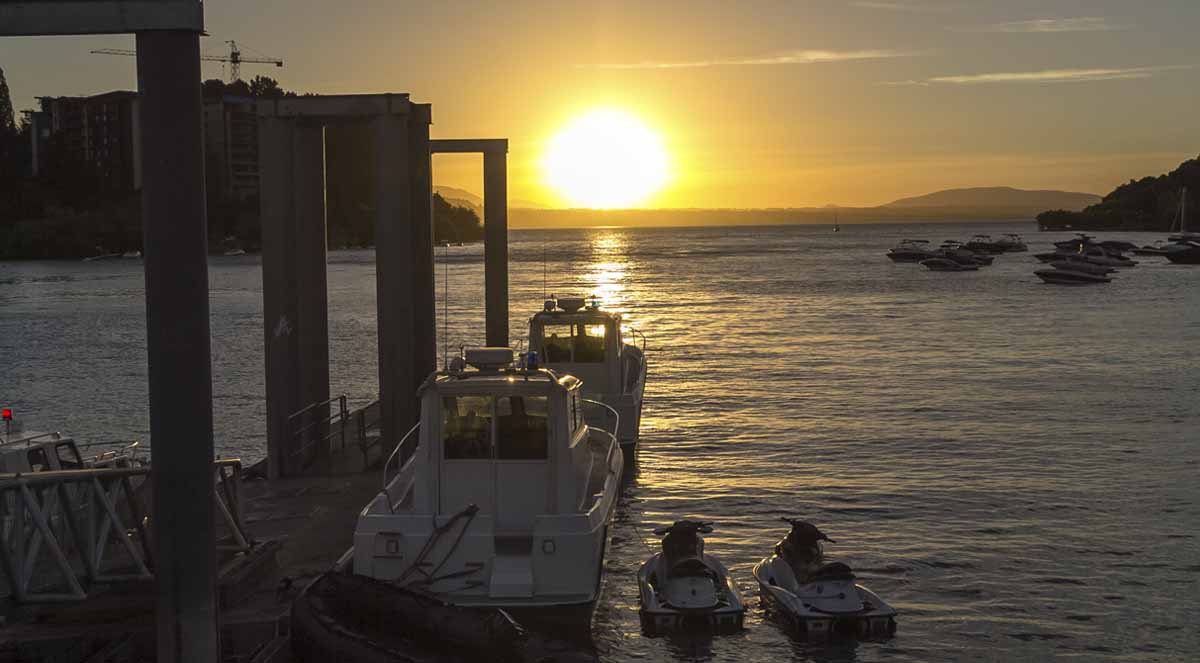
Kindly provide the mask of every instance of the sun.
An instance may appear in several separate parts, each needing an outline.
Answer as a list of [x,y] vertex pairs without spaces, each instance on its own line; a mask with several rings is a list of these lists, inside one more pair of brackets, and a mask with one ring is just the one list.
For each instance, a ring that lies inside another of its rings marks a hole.
[[551,140],[542,161],[545,182],[573,205],[591,208],[626,208],[638,205],[662,188],[668,180],[668,156],[658,135],[630,113],[613,109],[597,109],[575,118],[565,125]]

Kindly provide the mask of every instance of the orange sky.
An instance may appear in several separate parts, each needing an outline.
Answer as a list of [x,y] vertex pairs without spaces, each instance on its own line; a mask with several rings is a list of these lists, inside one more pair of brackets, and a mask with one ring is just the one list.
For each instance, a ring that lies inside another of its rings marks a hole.
[[[598,106],[625,109],[658,133],[670,154],[672,177],[664,188],[642,204],[653,207],[769,207],[877,204],[942,188],[1003,185],[1104,193],[1123,180],[1166,171],[1200,151],[1200,59],[1195,45],[1200,26],[1200,2],[1093,0],[978,2],[918,0],[703,2],[451,2],[435,3],[293,0],[208,0],[206,52],[222,52],[225,38],[286,61],[285,68],[244,69],[277,77],[288,90],[333,93],[407,91],[434,106],[434,137],[508,137],[510,141],[510,199],[554,206],[568,203],[546,185],[538,164],[556,128]],[[32,106],[34,95],[88,94],[136,86],[132,59],[88,55],[89,49],[130,47],[129,37],[0,39],[0,57],[18,110]],[[479,158],[441,156],[434,162],[437,182],[480,192]],[[221,64],[211,64],[205,75],[221,77]]]

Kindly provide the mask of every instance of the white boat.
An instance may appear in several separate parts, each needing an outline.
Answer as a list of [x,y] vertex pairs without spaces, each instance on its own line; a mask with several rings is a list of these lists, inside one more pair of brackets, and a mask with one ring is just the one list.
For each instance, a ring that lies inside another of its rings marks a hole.
[[123,441],[80,444],[70,437],[59,432],[45,432],[26,430],[15,421],[12,409],[7,407],[2,410],[2,421],[0,425],[0,473],[17,473],[66,470],[134,467],[144,465],[147,461],[139,456],[140,443],[136,441]]
[[230,257],[246,255],[246,250],[239,248],[235,248],[228,250],[224,251],[223,256]]
[[765,607],[793,626],[803,638],[823,639],[835,636],[868,637],[886,637],[895,633],[897,611],[872,591],[857,583],[851,568],[843,563],[825,564],[821,541],[833,542],[816,527],[804,521],[784,518],[792,525],[791,531],[775,548],[774,554],[759,562],[753,569],[753,574],[759,584]]
[[603,402],[618,413],[617,435],[624,450],[635,450],[638,441],[647,370],[644,335],[632,328],[630,332],[640,337],[640,344],[626,343],[621,315],[603,310],[594,302],[587,307],[583,298],[560,298],[547,300],[542,311],[531,317],[529,325],[529,350],[536,353],[540,363],[551,370],[572,375],[583,381],[583,392],[586,397]]
[[979,267],[978,263],[961,261],[946,257],[936,257],[920,261],[921,265],[932,271],[977,271]]
[[896,246],[889,250],[887,256],[895,262],[917,262],[938,256],[938,251],[931,249],[927,240],[902,239]]
[[1066,285],[1083,285],[1095,283],[1108,283],[1112,280],[1107,276],[1077,269],[1070,268],[1042,269],[1034,272],[1043,282]]
[[1011,233],[1006,233],[1000,239],[996,241],[997,245],[1003,248],[1004,252],[1024,252],[1029,249],[1019,234]]
[[745,607],[743,600],[726,567],[715,557],[705,554],[702,534],[712,532],[711,523],[683,519],[668,527],[656,529],[655,534],[662,536],[662,551],[655,554],[640,567],[638,574],[641,625],[644,633],[654,635],[683,630],[702,630],[722,633],[740,631],[743,626]]
[[354,534],[353,573],[421,591],[457,606],[502,608],[520,620],[587,626],[600,594],[611,520],[617,500],[624,459],[615,436],[584,422],[582,384],[578,378],[535,367],[513,368],[511,348],[468,349],[464,361],[477,370],[469,370],[457,359],[450,370],[431,374],[419,390],[421,421],[404,439],[419,431],[415,450],[400,442],[384,466],[383,490],[361,511]]
[[1085,260],[1079,259],[1068,258],[1063,260],[1049,262],[1050,267],[1058,270],[1077,271],[1099,275],[1106,275],[1117,271],[1116,267],[1094,264]]

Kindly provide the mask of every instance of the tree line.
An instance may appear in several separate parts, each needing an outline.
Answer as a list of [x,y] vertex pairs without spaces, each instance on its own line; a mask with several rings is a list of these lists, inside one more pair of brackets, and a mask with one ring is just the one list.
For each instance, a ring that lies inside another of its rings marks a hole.
[[1191,224],[1194,229],[1200,228],[1200,157],[1182,162],[1175,170],[1163,175],[1144,177],[1121,185],[1108,194],[1098,203],[1078,212],[1055,210],[1043,212],[1036,217],[1040,227],[1045,229],[1106,230],[1133,230],[1167,232],[1178,229],[1182,192],[1185,187],[1190,190],[1187,206],[1187,217],[1196,220]]

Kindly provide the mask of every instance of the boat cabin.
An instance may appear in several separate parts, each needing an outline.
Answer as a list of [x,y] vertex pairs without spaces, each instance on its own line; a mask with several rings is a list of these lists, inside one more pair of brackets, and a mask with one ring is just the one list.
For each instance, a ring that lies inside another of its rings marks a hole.
[[420,389],[421,411],[416,448],[399,446],[384,468],[384,490],[361,512],[355,532],[354,572],[404,584],[417,583],[422,589],[474,604],[494,604],[498,601],[586,601],[597,580],[608,520],[614,507],[623,460],[615,436],[585,424],[580,379],[545,369],[512,367],[512,351],[507,348],[468,349],[465,359],[475,370],[461,366],[431,375]]
[[619,437],[625,445],[635,444],[637,440],[646,375],[646,363],[644,337],[640,347],[624,341],[621,314],[602,310],[595,302],[586,306],[583,298],[564,298],[546,300],[544,310],[534,315],[530,321],[529,349],[541,364],[559,373],[567,373],[582,380],[584,393],[590,398],[601,400],[618,411],[620,415]]
[[58,433],[47,433],[27,432],[10,435],[0,435],[0,473],[18,473],[80,469],[86,466],[75,441]]

